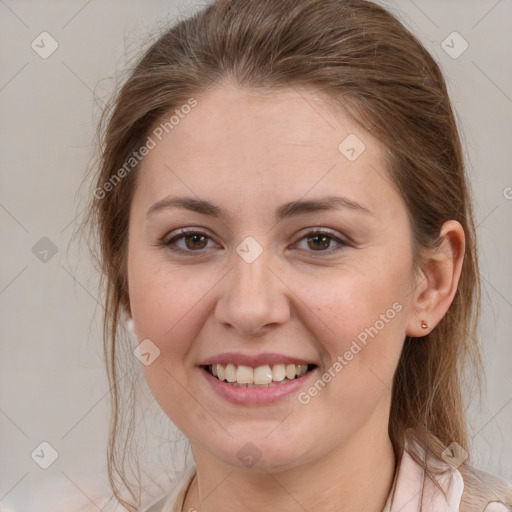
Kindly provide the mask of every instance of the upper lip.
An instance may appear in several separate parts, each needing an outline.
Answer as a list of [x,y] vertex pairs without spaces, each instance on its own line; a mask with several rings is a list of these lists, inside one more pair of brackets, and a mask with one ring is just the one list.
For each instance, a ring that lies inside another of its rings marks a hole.
[[255,367],[266,365],[283,364],[315,364],[314,362],[294,356],[290,356],[276,353],[263,353],[255,355],[244,354],[237,352],[231,352],[227,353],[224,353],[208,358],[201,363],[200,366],[206,366],[216,364],[220,364],[224,365],[231,364]]

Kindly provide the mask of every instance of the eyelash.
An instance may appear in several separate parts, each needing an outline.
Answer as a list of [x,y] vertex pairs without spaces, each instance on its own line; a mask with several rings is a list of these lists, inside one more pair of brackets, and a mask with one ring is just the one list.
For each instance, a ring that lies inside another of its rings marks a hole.
[[[171,238],[162,240],[159,245],[172,251],[179,254],[185,254],[189,255],[193,253],[202,253],[207,249],[201,249],[196,251],[188,249],[183,249],[175,247],[170,247],[177,241],[195,235],[205,236],[206,238],[211,239],[205,232],[192,228],[184,228]],[[312,250],[306,252],[325,254],[336,253],[351,245],[348,242],[336,236],[333,231],[323,229],[307,231],[300,239],[300,241],[317,236],[325,236],[339,244],[338,248],[332,249],[314,251]]]

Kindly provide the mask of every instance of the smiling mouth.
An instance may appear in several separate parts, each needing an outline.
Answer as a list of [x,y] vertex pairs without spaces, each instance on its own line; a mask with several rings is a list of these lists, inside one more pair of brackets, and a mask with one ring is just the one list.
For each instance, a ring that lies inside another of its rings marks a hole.
[[284,364],[264,365],[253,368],[249,366],[230,364],[225,365],[219,364],[208,365],[203,366],[204,370],[214,377],[221,381],[236,387],[254,388],[275,386],[285,382],[289,382],[300,378],[317,367],[313,364]]

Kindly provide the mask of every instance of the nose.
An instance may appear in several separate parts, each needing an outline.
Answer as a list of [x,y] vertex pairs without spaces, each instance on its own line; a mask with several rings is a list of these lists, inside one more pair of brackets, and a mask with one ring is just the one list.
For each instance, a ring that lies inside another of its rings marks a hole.
[[290,317],[290,307],[288,295],[290,291],[277,271],[266,256],[264,251],[254,262],[248,263],[237,254],[233,256],[234,261],[232,270],[225,279],[221,293],[215,309],[215,314],[217,321],[226,327],[236,330],[238,334],[263,335],[271,328],[286,323]]

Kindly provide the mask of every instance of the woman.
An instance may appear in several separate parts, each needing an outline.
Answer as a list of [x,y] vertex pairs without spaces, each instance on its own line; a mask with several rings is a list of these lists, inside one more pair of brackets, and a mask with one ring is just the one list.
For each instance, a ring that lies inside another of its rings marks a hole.
[[102,137],[103,149],[88,218],[98,233],[106,288],[105,338],[114,407],[109,454],[110,477],[117,498],[128,510],[140,510],[136,494],[124,476],[120,413],[122,322],[129,321],[139,344],[135,351],[151,391],[164,412],[189,440],[195,463],[149,511],[255,511],[420,510],[505,511],[512,505],[512,484],[471,467],[462,390],[464,367],[472,380],[479,376],[481,362],[475,335],[479,293],[479,277],[472,212],[460,141],[443,77],[436,63],[414,36],[383,8],[363,0],[220,0],[166,31],[145,53],[106,114]]

